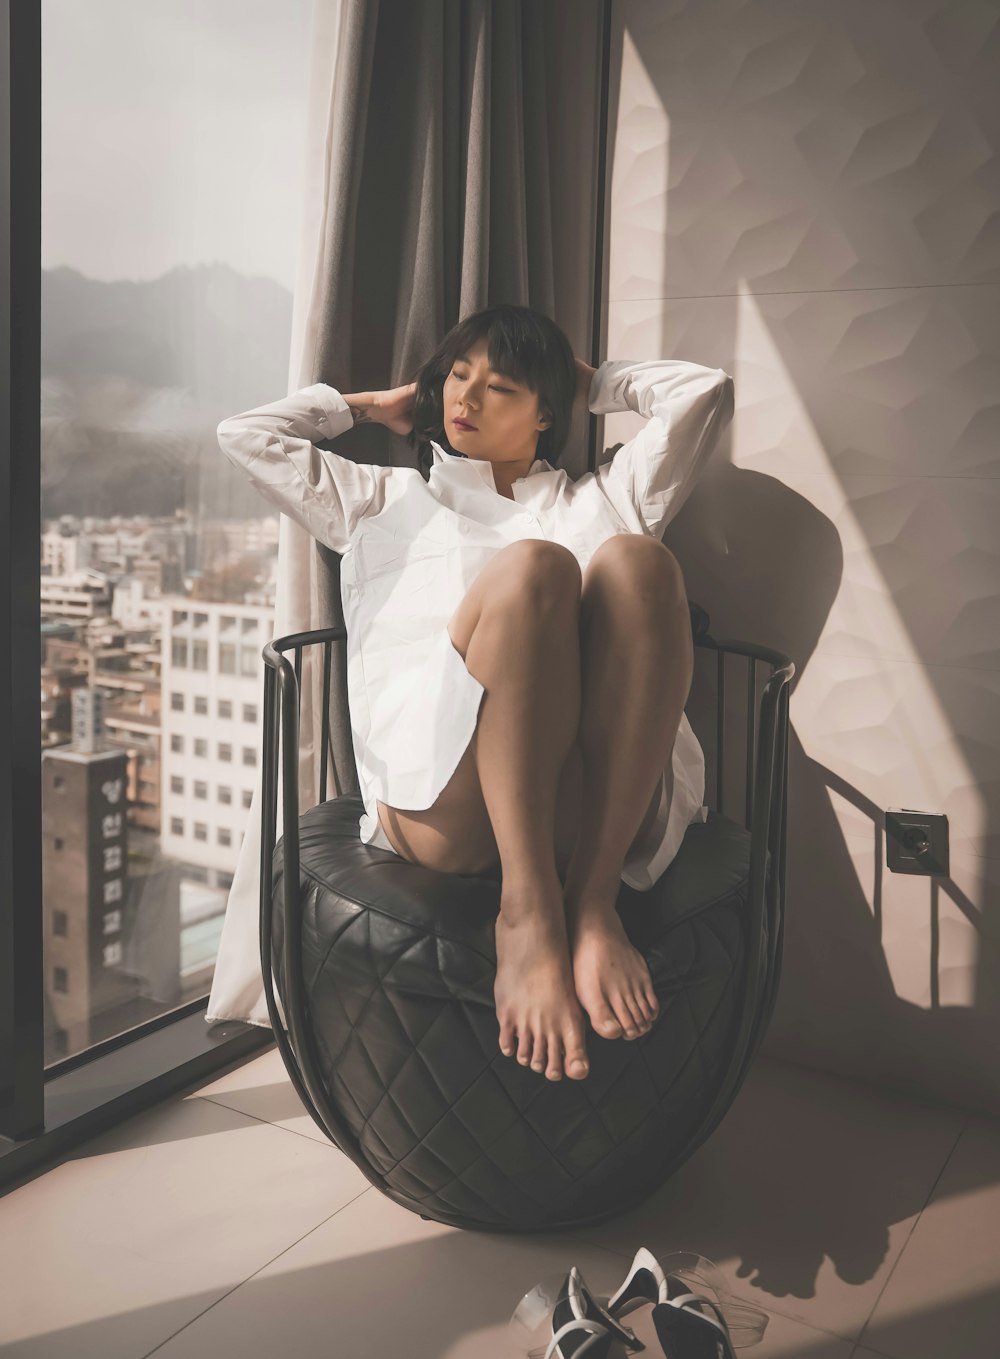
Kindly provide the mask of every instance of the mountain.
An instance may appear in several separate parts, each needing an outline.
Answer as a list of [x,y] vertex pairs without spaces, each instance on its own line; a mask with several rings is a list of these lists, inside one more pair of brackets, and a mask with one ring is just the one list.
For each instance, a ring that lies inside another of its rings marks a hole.
[[183,505],[206,516],[260,517],[272,511],[259,494],[233,469],[219,449],[215,433],[219,420],[286,394],[293,295],[282,285],[267,277],[246,277],[222,262],[177,267],[155,280],[106,282],[90,279],[68,266],[41,272],[41,489],[43,518],[67,513],[96,515],[170,514]]

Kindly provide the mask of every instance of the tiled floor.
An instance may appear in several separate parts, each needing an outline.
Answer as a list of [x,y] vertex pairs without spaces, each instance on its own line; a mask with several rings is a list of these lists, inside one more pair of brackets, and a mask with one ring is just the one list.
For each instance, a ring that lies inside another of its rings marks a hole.
[[[424,1221],[380,1195],[302,1111],[275,1048],[195,1093],[136,1117],[0,1200],[0,1353],[7,1359],[191,1359],[235,1353],[247,1359],[519,1359],[506,1327],[518,1299],[538,1279],[576,1263],[595,1292],[608,1294],[620,1283],[636,1248],[696,1251],[719,1265],[735,1293],[768,1311],[764,1341],[739,1352],[760,1359],[995,1359],[1000,1351],[1000,1126],[978,1117],[897,1097],[761,1056],[716,1134],[642,1209],[577,1235],[516,1236],[463,1232]],[[653,1359],[661,1355],[645,1309],[629,1318]]]

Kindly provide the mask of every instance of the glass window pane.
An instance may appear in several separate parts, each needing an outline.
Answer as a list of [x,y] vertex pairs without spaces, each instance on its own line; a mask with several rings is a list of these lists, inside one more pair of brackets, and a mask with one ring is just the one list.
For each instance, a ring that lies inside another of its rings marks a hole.
[[313,0],[198,5],[195,0],[44,0],[42,11],[42,116],[41,555],[48,585],[63,583],[43,600],[42,663],[43,935],[45,954],[45,1062],[71,1056],[208,993],[243,820],[235,808],[222,829],[205,819],[218,765],[211,717],[228,721],[259,693],[261,640],[272,635],[278,514],[217,447],[220,420],[286,394],[305,187],[306,106]]

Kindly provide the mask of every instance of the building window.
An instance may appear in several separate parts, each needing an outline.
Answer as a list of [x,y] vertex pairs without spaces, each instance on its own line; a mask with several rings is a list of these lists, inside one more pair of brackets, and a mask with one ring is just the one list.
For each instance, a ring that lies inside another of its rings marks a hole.
[[53,934],[57,936],[67,936],[68,932],[68,917],[67,912],[59,910],[53,910]]
[[195,640],[192,644],[192,669],[196,671],[208,671],[208,644],[207,640]]
[[220,674],[232,675],[236,674],[236,647],[234,643],[220,642],[219,647],[219,659],[218,668]]
[[183,753],[184,749],[184,740],[181,734],[175,733],[171,735],[170,744],[171,751],[177,753]]
[[208,758],[208,743],[206,738],[194,738],[194,753],[195,757],[204,758]]
[[194,696],[194,713],[197,715],[208,715],[208,699],[204,696]]
[[66,968],[56,966],[54,969],[53,976],[54,991],[61,993],[68,993],[68,973]]
[[219,845],[224,846],[231,846],[231,832],[229,828],[223,827],[217,828],[217,840]]
[[217,746],[219,761],[231,762],[232,758],[232,745],[228,743],[219,742]]
[[183,712],[185,709],[185,695],[181,692],[171,692],[171,710]]
[[193,622],[196,629],[205,628],[208,624],[208,617],[207,613],[201,613],[195,612],[193,618]]
[[207,824],[202,822],[194,822],[194,840],[207,841]]
[[243,704],[243,721],[246,723],[256,724],[257,720],[257,704]]
[[258,619],[251,616],[241,618],[241,633],[245,636],[249,634],[256,634],[258,627]]
[[171,833],[176,836],[183,836],[184,832],[184,822],[183,818],[177,817],[171,817],[170,821]]
[[172,665],[176,668],[187,668],[188,664],[188,642],[185,638],[172,637],[171,657]]
[[258,655],[256,647],[252,646],[241,646],[240,650],[241,654],[241,675],[245,677],[253,677],[257,675]]
[[225,785],[218,785],[217,792],[218,802],[227,805],[231,805],[232,801],[232,791],[230,787]]
[[232,718],[233,712],[232,702],[229,700],[218,700],[218,718],[224,720],[228,720]]
[[194,780],[194,798],[203,800],[207,799],[208,793],[208,786],[206,781]]
[[248,809],[252,806],[252,798],[253,794],[251,789],[247,789],[242,791],[242,804],[243,808]]
[[177,627],[187,623],[189,615],[188,611],[176,610],[172,610],[172,626]]
[[172,794],[184,794],[184,779],[180,776],[171,776],[170,783],[170,788]]
[[244,766],[248,766],[255,767],[257,762],[257,752],[255,747],[243,747],[243,762]]
[[235,616],[220,615],[219,622],[220,630],[227,632],[235,631],[237,622]]

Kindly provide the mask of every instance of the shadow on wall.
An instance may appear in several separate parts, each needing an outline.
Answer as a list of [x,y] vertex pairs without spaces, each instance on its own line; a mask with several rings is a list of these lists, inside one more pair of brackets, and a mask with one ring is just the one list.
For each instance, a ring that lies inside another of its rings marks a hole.
[[[840,585],[844,559],[838,531],[812,503],[775,478],[724,464],[715,466],[664,537],[697,585],[692,594],[710,611],[712,636],[754,640],[788,654],[795,662],[790,704],[785,950],[779,997],[763,1051],[809,1066],[840,1072],[923,1098],[937,1098],[995,1116],[1000,1110],[1000,1091],[991,1103],[988,1083],[995,1068],[996,1035],[1000,1021],[1000,977],[990,940],[980,935],[979,983],[974,1007],[940,1004],[937,947],[938,894],[945,895],[981,931],[981,913],[950,877],[909,878],[925,913],[897,945],[917,949],[930,929],[929,1008],[898,997],[883,950],[884,809],[806,752],[795,734],[795,698]],[[744,672],[727,670],[727,776],[724,811],[742,820]],[[696,652],[699,669],[688,712],[706,754],[707,798],[715,798],[714,656]],[[871,824],[871,900],[833,806],[840,799]],[[859,721],[872,725],[871,694],[866,689],[859,698]],[[894,805],[910,805],[903,789]],[[740,704],[730,707],[730,690],[736,690]]]

